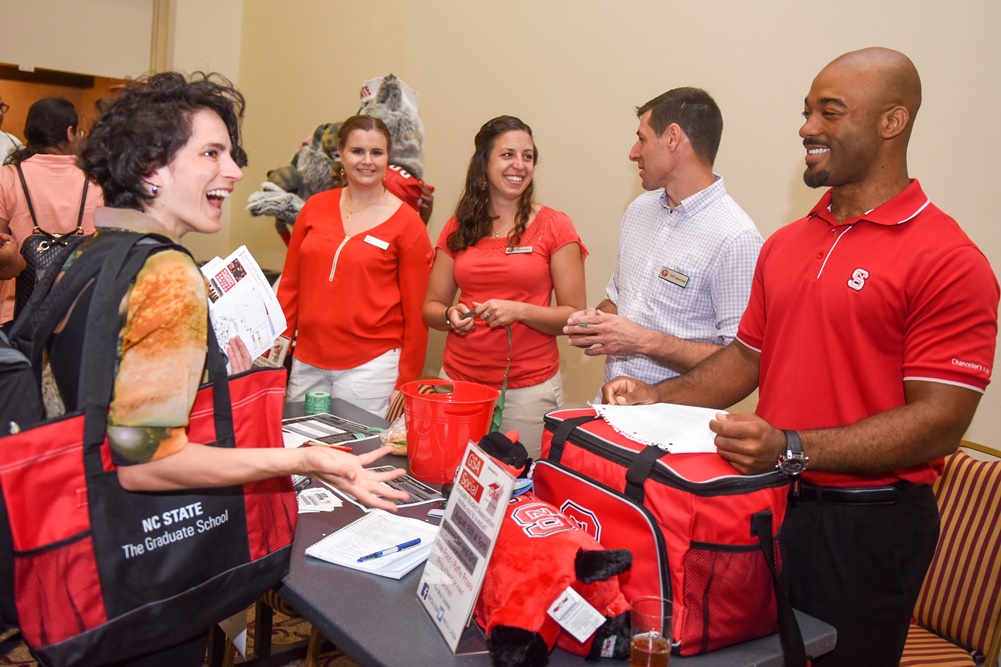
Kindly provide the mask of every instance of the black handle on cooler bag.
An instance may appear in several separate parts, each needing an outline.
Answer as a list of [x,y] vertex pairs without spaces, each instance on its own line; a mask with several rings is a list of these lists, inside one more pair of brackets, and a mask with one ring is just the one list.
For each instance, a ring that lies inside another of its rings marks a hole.
[[596,420],[600,418],[597,414],[585,416],[570,418],[563,421],[555,428],[551,443],[550,452],[547,458],[551,461],[558,463],[560,462],[563,454],[565,444],[570,434],[579,426],[585,423]]
[[752,515],[752,528],[757,537],[773,580],[778,618],[780,644],[782,649],[785,667],[804,667],[808,665],[805,647],[801,632],[788,597],[778,575],[775,563],[772,535],[772,511],[766,510]]
[[657,461],[664,456],[668,455],[670,452],[653,445],[651,445],[639,451],[627,470],[626,475],[626,485],[623,493],[628,497],[638,503],[643,504],[645,495],[644,484],[649,477]]

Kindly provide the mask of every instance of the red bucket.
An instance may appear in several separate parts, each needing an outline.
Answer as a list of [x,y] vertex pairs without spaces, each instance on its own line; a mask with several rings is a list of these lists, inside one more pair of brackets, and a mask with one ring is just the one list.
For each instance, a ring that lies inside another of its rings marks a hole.
[[410,474],[420,480],[431,483],[444,483],[452,481],[469,440],[478,442],[488,431],[499,391],[482,385],[468,382],[445,380],[419,380],[406,383],[399,388],[405,397],[405,417],[407,433],[407,454]]

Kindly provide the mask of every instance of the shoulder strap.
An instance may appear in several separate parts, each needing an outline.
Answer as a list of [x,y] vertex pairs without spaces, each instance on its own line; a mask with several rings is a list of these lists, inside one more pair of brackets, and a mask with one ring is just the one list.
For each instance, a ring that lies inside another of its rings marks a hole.
[[[45,231],[39,226],[20,163],[16,163],[16,167],[29,211],[34,227],[43,232],[51,236],[51,233]],[[82,230],[82,219],[84,214],[89,184],[89,180],[85,177],[79,210],[76,230],[72,233],[80,234]]]
[[776,566],[772,538],[772,512],[767,510],[752,515],[752,532],[758,538],[762,553],[772,576],[777,610],[780,644],[783,655],[783,663],[785,667],[804,667],[809,664],[806,654],[804,641],[790,601],[782,584]]
[[88,189],[89,185],[89,181],[85,176],[78,216],[76,233],[78,234],[82,232],[82,220],[84,215]]
[[38,224],[36,216],[28,190],[20,163],[15,164],[26,200],[26,201],[32,221],[34,226],[38,228]]

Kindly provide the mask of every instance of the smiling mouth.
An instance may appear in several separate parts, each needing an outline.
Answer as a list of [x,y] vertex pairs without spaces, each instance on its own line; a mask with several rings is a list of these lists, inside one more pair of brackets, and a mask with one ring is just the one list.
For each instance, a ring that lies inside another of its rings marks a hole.
[[228,198],[231,194],[231,192],[227,190],[213,190],[208,192],[207,195],[208,198],[218,200],[224,200]]
[[504,177],[514,184],[519,185],[524,182],[524,177],[522,176],[508,175]]

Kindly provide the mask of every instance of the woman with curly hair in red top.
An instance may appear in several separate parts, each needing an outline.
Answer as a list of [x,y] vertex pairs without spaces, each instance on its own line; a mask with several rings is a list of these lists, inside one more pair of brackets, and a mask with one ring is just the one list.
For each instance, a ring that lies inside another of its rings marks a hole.
[[[475,151],[467,171],[466,184],[454,216],[447,222],[439,238],[424,307],[424,320],[429,326],[449,332],[443,357],[443,375],[454,380],[471,381],[500,389],[506,376],[508,386],[500,431],[517,430],[532,457],[539,456],[544,413],[562,406],[562,397],[556,336],[561,334],[569,314],[586,301],[583,262],[587,253],[568,215],[534,202],[534,170],[539,155],[529,126],[513,116],[500,116],[485,123],[475,138]],[[453,305],[457,292],[461,292],[457,305]],[[512,333],[510,346],[506,327]]]

